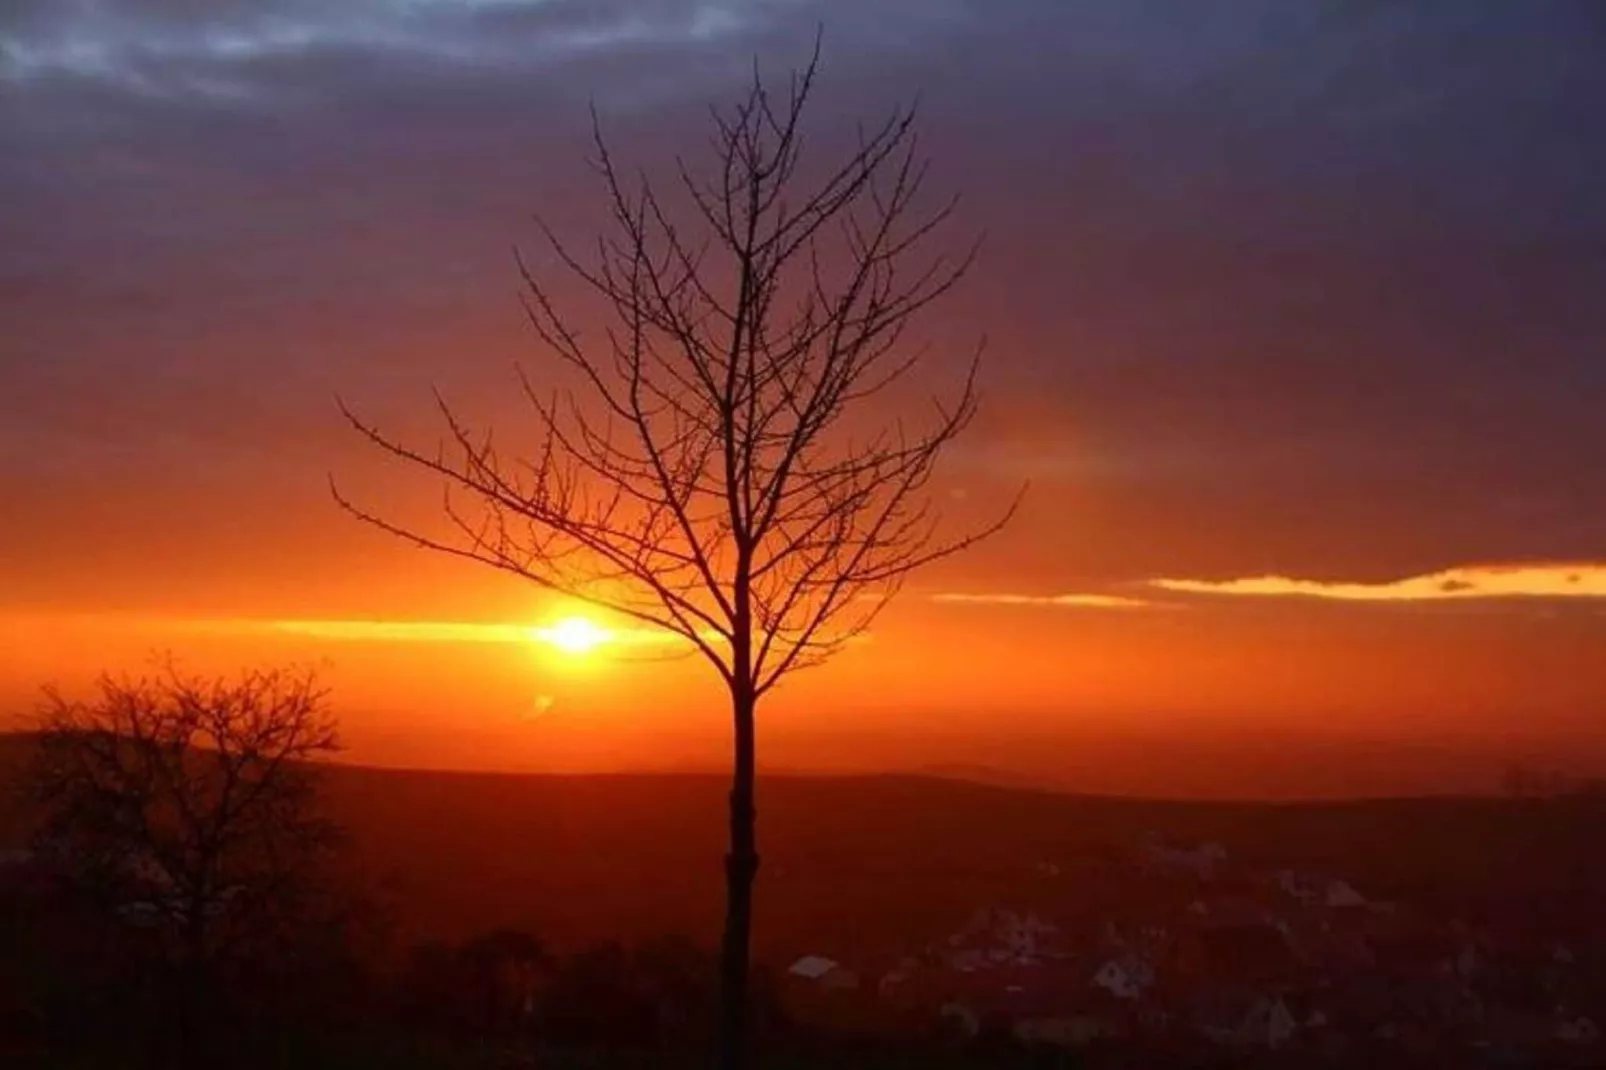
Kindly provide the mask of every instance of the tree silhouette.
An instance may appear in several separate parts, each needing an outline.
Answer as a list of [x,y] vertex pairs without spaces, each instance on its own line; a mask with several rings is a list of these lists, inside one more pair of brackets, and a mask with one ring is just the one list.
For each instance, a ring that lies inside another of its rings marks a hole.
[[541,975],[549,965],[549,956],[543,943],[535,936],[522,930],[502,928],[478,936],[461,946],[458,955],[468,996],[474,1000],[480,1026],[493,1034],[510,1031],[526,1024],[533,1013],[535,993]]
[[977,345],[954,397],[935,400],[919,428],[886,416],[890,389],[922,367],[924,348],[907,346],[910,321],[963,277],[975,252],[928,251],[955,203],[923,204],[927,164],[918,147],[914,108],[896,108],[836,163],[805,169],[804,117],[818,73],[819,40],[809,61],[777,96],[757,70],[741,103],[713,111],[712,164],[701,172],[680,158],[669,187],[623,174],[593,114],[595,169],[611,210],[611,227],[585,260],[541,223],[558,264],[607,310],[610,323],[603,340],[589,340],[520,255],[528,319],[547,349],[579,379],[579,391],[545,391],[519,372],[535,432],[529,455],[509,454],[437,393],[444,440],[431,449],[408,445],[341,405],[353,427],[388,454],[445,481],[447,523],[438,533],[358,507],[336,487],[335,498],[358,518],[422,547],[475,560],[677,636],[712,664],[729,690],[734,734],[725,934],[721,954],[721,1066],[743,1062],[752,888],[757,866],[754,799],[755,710],[787,674],[824,661],[867,627],[910,572],[997,531],[1013,511],[966,535],[945,536],[928,490],[941,451],[968,425],[976,410]]
[[47,690],[38,750],[27,783],[41,810],[38,852],[82,889],[125,931],[136,931],[175,987],[172,1011],[184,1057],[194,1057],[194,1034],[201,1021],[200,1003],[216,998],[221,971],[276,947],[316,896],[318,863],[339,840],[339,829],[315,811],[315,760],[338,748],[336,729],[315,676],[277,670],[250,672],[232,680],[186,677],[169,663],[159,675],[135,680],[101,677],[97,698],[83,703]]

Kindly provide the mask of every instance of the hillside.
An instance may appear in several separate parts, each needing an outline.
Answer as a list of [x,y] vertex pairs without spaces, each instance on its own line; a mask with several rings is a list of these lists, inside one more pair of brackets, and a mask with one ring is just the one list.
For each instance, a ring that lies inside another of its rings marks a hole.
[[[1377,896],[1507,899],[1561,883],[1595,852],[1590,828],[1602,813],[1584,801],[1398,800],[1312,805],[1162,803],[1085,798],[914,777],[827,778],[773,778],[761,786],[760,817],[765,861],[760,880],[760,946],[784,955],[809,948],[897,948],[947,930],[982,903],[1031,901],[1063,894],[1037,871],[1039,861],[1061,862],[1122,849],[1151,829],[1182,839],[1220,839],[1239,859],[1339,872]],[[343,770],[332,779],[333,797],[377,866],[388,868],[410,923],[433,930],[515,921],[556,933],[684,931],[708,936],[718,918],[724,785],[712,777],[509,777]]]
[[[1077,892],[1038,868],[1123,851],[1150,829],[1183,840],[1218,839],[1236,859],[1263,865],[1289,865],[1342,875],[1371,896],[1516,903],[1601,873],[1601,853],[1594,841],[1606,812],[1599,800],[1411,799],[1309,804],[1159,802],[1074,796],[918,776],[850,777],[772,776],[761,783],[759,805],[763,862],[758,891],[758,951],[774,959],[808,951],[858,956],[907,948],[949,930],[979,905],[1046,903]],[[329,805],[350,828],[369,871],[379,880],[405,937],[454,937],[510,923],[566,943],[603,936],[682,932],[709,939],[719,924],[724,791],[721,779],[703,775],[535,776],[402,771],[336,765],[327,778]],[[16,770],[26,743],[15,737],[0,742],[0,778]],[[18,822],[13,814],[0,833],[15,838]]]

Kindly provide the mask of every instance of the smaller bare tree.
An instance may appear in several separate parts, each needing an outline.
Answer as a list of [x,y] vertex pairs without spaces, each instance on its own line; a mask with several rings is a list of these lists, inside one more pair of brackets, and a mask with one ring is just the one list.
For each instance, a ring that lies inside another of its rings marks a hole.
[[314,672],[255,670],[232,679],[188,677],[168,662],[157,675],[136,679],[101,677],[95,698],[79,702],[47,688],[38,750],[27,785],[40,810],[38,853],[99,902],[120,925],[140,927],[178,986],[174,1011],[182,1039],[193,1032],[198,1005],[221,966],[245,960],[285,933],[312,897],[321,862],[340,839],[340,829],[316,811],[317,759],[338,749],[337,730]]

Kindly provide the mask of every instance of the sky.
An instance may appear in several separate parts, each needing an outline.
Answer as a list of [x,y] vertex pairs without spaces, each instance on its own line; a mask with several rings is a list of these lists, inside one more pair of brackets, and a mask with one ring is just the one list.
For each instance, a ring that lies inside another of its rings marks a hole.
[[814,118],[822,152],[917,93],[934,182],[962,194],[959,224],[986,239],[977,269],[921,326],[940,374],[987,336],[984,413],[947,458],[942,492],[963,519],[1031,483],[1016,522],[984,546],[918,576],[865,642],[780,690],[765,715],[764,754],[778,768],[915,768],[983,765],[1091,790],[1216,793],[1433,790],[1483,785],[1511,755],[1555,766],[1606,767],[1606,202],[1605,13],[1591,0],[1402,3],[1385,0],[590,0],[14,0],[0,8],[0,667],[0,707],[23,724],[39,684],[127,669],[162,649],[205,671],[290,658],[326,668],[354,760],[477,768],[640,768],[712,762],[725,741],[716,683],[695,664],[645,655],[622,642],[578,658],[531,634],[570,612],[527,584],[396,544],[339,512],[328,479],[396,508],[428,507],[439,491],[384,466],[338,417],[337,394],[401,430],[428,432],[432,387],[514,434],[513,368],[551,369],[523,321],[511,248],[535,246],[534,212],[583,237],[603,219],[584,161],[591,103],[619,152],[650,171],[705,145],[708,104],[731,101],[752,71],[795,67],[824,25],[824,59]]

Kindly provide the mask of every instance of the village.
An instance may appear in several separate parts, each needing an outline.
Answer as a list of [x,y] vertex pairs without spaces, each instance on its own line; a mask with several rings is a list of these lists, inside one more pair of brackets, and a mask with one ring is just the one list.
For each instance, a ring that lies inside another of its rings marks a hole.
[[[1278,864],[1297,840],[1262,841],[1259,850],[1130,833],[1084,838],[1054,858],[1004,851],[982,859],[954,855],[950,877],[927,868],[899,876],[876,914],[855,914],[828,900],[761,962],[766,1033],[781,1046],[954,1059],[953,1066],[1120,1068],[1577,1068],[1606,1066],[1606,930],[1590,860],[1511,883],[1489,878],[1451,902],[1402,878],[1385,889],[1391,854],[1349,874],[1334,851],[1327,866]],[[413,944],[397,959],[354,960],[341,992],[361,1021],[423,1036],[466,1037],[527,1061],[538,1050],[599,1044],[659,1053],[690,1050],[710,1019],[698,995],[714,961],[690,938],[575,944],[554,952],[540,935],[502,927],[460,941]],[[138,963],[192,916],[224,920],[249,903],[224,886],[194,910],[163,865],[144,853],[125,857],[108,901],[65,896],[60,854],[11,848],[0,852],[0,884],[13,947],[35,949],[0,977],[0,1054],[8,1027],[22,1044],[49,1020],[47,983],[58,975],[94,985],[107,963]],[[95,954],[94,934],[109,935],[124,956]],[[858,919],[822,937],[821,919]],[[111,927],[85,922],[109,902]],[[799,872],[782,864],[775,879],[798,880]]]
[[1531,1066],[1606,1066],[1600,1030],[1602,964],[1598,941],[1569,936],[1568,918],[1513,917],[1510,924],[1464,921],[1405,903],[1375,900],[1339,876],[1237,865],[1221,843],[1177,845],[1151,834],[1114,859],[1038,863],[1031,904],[981,907],[967,923],[892,962],[857,962],[823,953],[800,957],[788,969],[787,988],[796,1012],[842,1028],[945,1029],[959,1042],[992,1036],[1080,1053],[1079,1065],[1121,1065],[1138,1053],[1147,1065],[1192,1065],[1201,1051],[1216,1051],[1232,1065]]

